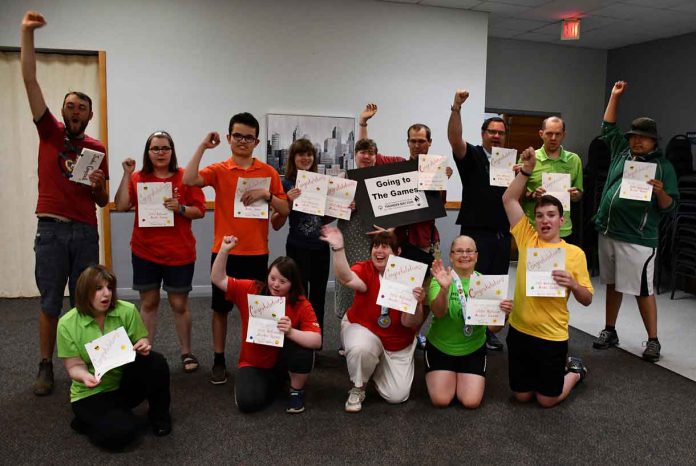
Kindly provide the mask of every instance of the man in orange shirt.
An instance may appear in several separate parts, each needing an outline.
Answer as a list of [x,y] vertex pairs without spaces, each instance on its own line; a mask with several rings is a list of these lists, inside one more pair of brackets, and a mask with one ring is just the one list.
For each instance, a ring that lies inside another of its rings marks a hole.
[[[245,191],[241,196],[242,203],[248,206],[260,200],[266,201],[271,209],[288,216],[289,206],[279,176],[275,169],[253,157],[253,150],[258,144],[259,123],[251,113],[239,113],[232,117],[229,124],[229,133],[226,137],[233,155],[225,161],[213,164],[199,171],[200,162],[205,150],[217,147],[220,143],[220,135],[215,132],[210,132],[199,146],[186,167],[183,179],[184,183],[191,186],[212,186],[216,193],[216,200],[214,220],[214,239],[212,249],[211,266],[214,261],[224,236],[232,235],[240,239],[227,262],[227,275],[236,278],[266,281],[268,257],[268,218],[246,218],[237,216],[234,206],[239,179],[270,178],[269,189],[253,189]],[[227,329],[227,315],[234,305],[225,300],[224,293],[212,284],[212,305],[213,313],[212,324],[215,357],[211,377],[212,384],[224,384],[228,380],[224,352]]]

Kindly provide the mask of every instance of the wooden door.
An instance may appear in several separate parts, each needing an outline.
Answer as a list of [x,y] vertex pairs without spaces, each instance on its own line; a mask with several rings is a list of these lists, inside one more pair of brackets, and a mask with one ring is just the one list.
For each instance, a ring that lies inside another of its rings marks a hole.
[[511,114],[505,113],[502,118],[506,121],[508,134],[507,135],[506,147],[518,149],[518,153],[531,146],[536,149],[542,146],[542,142],[539,133],[543,120],[551,115],[527,115]]

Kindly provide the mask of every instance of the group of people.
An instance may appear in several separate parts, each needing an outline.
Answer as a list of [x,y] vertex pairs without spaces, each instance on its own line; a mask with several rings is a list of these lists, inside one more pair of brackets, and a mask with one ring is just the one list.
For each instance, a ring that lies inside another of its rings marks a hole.
[[[465,408],[478,408],[484,395],[487,349],[503,348],[493,334],[503,327],[467,326],[464,318],[470,280],[477,275],[507,275],[513,237],[519,253],[514,299],[503,299],[499,307],[510,319],[507,337],[510,386],[516,399],[551,407],[563,401],[588,372],[580,358],[568,357],[568,300],[571,294],[584,307],[592,303],[592,288],[583,251],[575,244],[569,216],[558,199],[545,193],[540,181],[543,172],[571,174],[570,199],[577,202],[582,195],[582,168],[579,156],[562,148],[566,125],[560,117],[546,118],[540,131],[543,147],[521,152],[514,179],[507,188],[489,185],[489,171],[493,147],[504,147],[508,128],[500,117],[484,120],[481,146],[463,141],[460,112],[469,92],[456,91],[448,125],[448,137],[462,184],[462,201],[457,221],[462,231],[449,248],[449,267],[439,258],[439,236],[434,219],[388,230],[365,224],[357,205],[350,219],[331,226],[332,219],[291,210],[301,191],[296,186],[297,170],[318,171],[313,143],[303,138],[292,143],[284,179],[271,167],[252,156],[259,141],[259,124],[252,114],[242,112],[231,117],[226,138],[232,154],[227,160],[199,169],[205,152],[222,144],[218,132],[207,133],[184,169],[178,166],[173,137],[163,130],[152,133],[146,142],[140,171],[129,157],[122,162],[124,172],[115,197],[117,211],[136,210],[132,239],[133,288],[140,292],[140,309],[116,298],[116,276],[99,264],[95,204],[102,207],[108,203],[108,165],[106,161],[90,175],[90,186],[70,181],[72,166],[83,147],[105,152],[104,145],[84,133],[93,113],[88,95],[70,91],[63,101],[62,123],[48,110],[36,77],[34,31],[46,24],[40,12],[26,12],[21,29],[21,67],[31,110],[39,135],[39,195],[37,207],[36,280],[42,298],[39,325],[41,360],[33,392],[45,396],[53,390],[52,356],[57,339],[59,354],[71,378],[72,426],[100,445],[119,449],[136,435],[137,423],[129,409],[147,399],[152,432],[160,436],[171,432],[169,367],[164,357],[152,350],[162,287],[167,293],[180,343],[182,370],[195,371],[200,365],[191,348],[188,300],[196,257],[191,222],[205,215],[204,185],[215,189],[214,237],[211,257],[213,361],[210,382],[224,385],[228,375],[225,348],[229,312],[236,307],[241,317],[241,345],[234,390],[236,404],[243,413],[268,407],[284,378],[289,380],[288,413],[304,411],[304,388],[314,365],[314,351],[321,348],[326,288],[331,261],[336,275],[340,333],[351,385],[345,405],[346,412],[360,412],[369,380],[388,403],[407,401],[414,376],[414,356],[421,327],[426,331],[424,353],[427,390],[433,405],[444,408],[457,399]],[[678,200],[675,172],[659,151],[655,121],[640,117],[623,136],[615,126],[617,104],[627,85],[615,83],[601,129],[612,151],[611,168],[595,220],[599,234],[601,280],[607,285],[606,326],[593,345],[600,349],[618,344],[615,324],[623,292],[635,295],[649,335],[644,358],[656,362],[660,351],[652,280],[659,216],[673,208]],[[431,276],[412,290],[418,306],[414,315],[376,305],[381,278],[390,255],[398,255],[428,263]],[[566,263],[552,274],[556,283],[567,290],[561,298],[525,296],[527,248],[564,248]],[[285,313],[276,326],[286,336],[282,348],[247,342],[250,294],[285,297]],[[137,354],[135,361],[97,378],[84,344],[123,326]],[[171,182],[173,195],[162,202],[174,215],[174,226],[144,229],[138,225],[138,183]],[[624,162],[629,159],[658,164],[651,202],[618,198]],[[377,113],[377,106],[369,103],[359,117],[360,137],[355,147],[356,169],[405,161],[378,153],[376,143],[367,136],[368,121]],[[245,191],[240,200],[246,205],[266,201],[269,219],[244,218],[235,215],[235,195],[240,179],[270,178],[269,187]],[[428,153],[432,140],[429,127],[416,123],[406,130],[411,160]],[[268,225],[279,230],[289,218],[286,253],[269,264]],[[66,282],[73,308],[60,317]],[[423,326],[430,312],[433,323]]]

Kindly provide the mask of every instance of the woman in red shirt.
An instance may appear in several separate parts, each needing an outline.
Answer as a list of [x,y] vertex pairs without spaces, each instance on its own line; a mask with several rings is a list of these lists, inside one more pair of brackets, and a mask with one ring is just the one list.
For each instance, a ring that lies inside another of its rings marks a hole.
[[[160,131],[150,134],[145,146],[142,170],[134,173],[136,162],[128,157],[122,163],[124,174],[115,197],[116,210],[125,211],[135,208],[134,226],[131,241],[133,273],[133,289],[139,290],[141,314],[149,334],[150,342],[154,341],[160,297],[160,286],[167,292],[181,348],[181,358],[184,372],[194,372],[198,367],[198,361],[191,351],[191,319],[188,306],[188,294],[191,290],[196,256],[196,242],[191,229],[192,219],[203,218],[205,211],[205,198],[201,188],[183,185],[183,169],[178,167],[173,139],[167,132]],[[139,200],[148,203],[147,207],[139,205]],[[164,199],[161,206],[151,206],[159,203],[159,199]],[[154,198],[157,202],[147,202]]]
[[[226,275],[226,263],[229,252],[238,243],[235,236],[225,236],[211,270],[211,282],[225,293],[225,298],[235,304],[240,313],[242,337],[238,368],[235,380],[235,400],[240,412],[252,412],[260,410],[272,403],[277,386],[287,371],[290,381],[289,401],[286,413],[299,413],[304,411],[304,386],[313,367],[315,349],[320,348],[322,343],[321,330],[310,302],[305,298],[300,271],[294,260],[284,256],[279,257],[270,265],[266,282],[233,278]],[[248,341],[249,312],[248,295],[259,295],[285,297],[285,314],[277,321],[277,329],[284,334],[283,348]]]

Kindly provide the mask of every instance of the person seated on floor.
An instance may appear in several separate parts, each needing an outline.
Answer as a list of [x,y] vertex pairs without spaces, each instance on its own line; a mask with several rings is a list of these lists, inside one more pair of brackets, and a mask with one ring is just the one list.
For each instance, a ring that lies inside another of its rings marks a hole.
[[[542,407],[550,408],[563,401],[575,386],[585,378],[588,371],[579,357],[567,357],[569,312],[567,302],[571,293],[581,305],[590,306],[593,296],[593,289],[589,276],[585,254],[579,247],[565,242],[560,236],[560,228],[564,221],[562,203],[556,198],[547,194],[538,198],[534,210],[536,223],[534,227],[521,208],[520,200],[536,163],[535,151],[530,147],[521,153],[521,166],[515,178],[503,195],[503,203],[519,253],[513,309],[509,321],[510,326],[507,336],[510,386],[517,401],[528,402],[535,398]],[[529,248],[561,248],[565,250],[565,266],[551,272],[555,283],[567,289],[562,297],[543,297],[527,296],[526,275]]]
[[389,403],[402,403],[408,399],[414,375],[414,351],[416,344],[416,334],[423,321],[423,303],[424,291],[422,287],[414,288],[413,293],[418,302],[417,310],[413,315],[382,307],[376,304],[381,278],[390,255],[401,252],[394,232],[382,231],[374,235],[372,241],[370,259],[349,266],[345,253],[343,236],[337,227],[323,226],[321,238],[329,244],[333,252],[334,272],[338,282],[354,291],[354,301],[341,320],[341,337],[352,387],[345,405],[346,412],[360,412],[365,396],[366,383],[372,378],[379,394]]
[[[465,325],[463,311],[468,295],[471,275],[481,275],[475,271],[478,255],[475,241],[470,237],[462,235],[454,239],[450,249],[451,267],[445,268],[441,260],[435,260],[431,267],[433,279],[430,283],[428,299],[433,316],[433,320],[427,338],[424,356],[427,388],[432,404],[437,407],[447,407],[456,396],[465,408],[477,408],[481,403],[484,393],[487,362],[486,355],[486,329],[497,333],[503,326]],[[512,309],[512,300],[506,299],[500,303],[500,309],[508,315]],[[454,278],[453,271],[458,278]]]
[[[300,413],[304,411],[304,386],[313,367],[315,349],[320,348],[322,343],[321,330],[310,302],[305,298],[300,271],[294,260],[284,256],[279,257],[269,266],[266,283],[229,277],[226,273],[226,264],[229,253],[237,243],[237,237],[224,235],[220,249],[211,269],[211,282],[225,293],[225,299],[235,304],[240,313],[242,338],[237,374],[235,380],[235,401],[239,410],[246,413],[258,411],[269,405],[273,400],[278,387],[287,372],[290,380],[290,389],[287,413]],[[278,320],[277,328],[285,335],[283,348],[247,342],[249,318],[248,294],[286,297],[285,315]]]
[[[87,434],[92,442],[101,447],[115,450],[122,449],[137,437],[139,430],[138,420],[130,410],[146,399],[149,405],[148,416],[154,435],[163,436],[171,433],[170,400],[170,377],[168,364],[162,355],[151,350],[147,331],[138,311],[133,304],[117,299],[115,291],[117,287],[116,277],[105,266],[95,265],[87,268],[78,278],[76,286],[76,306],[59,319],[57,331],[58,356],[63,359],[65,367],[72,381],[70,392],[71,404],[75,417],[70,426],[79,432]],[[99,379],[95,376],[95,370],[85,345],[90,342],[123,326],[137,354],[133,362],[110,370]]]

